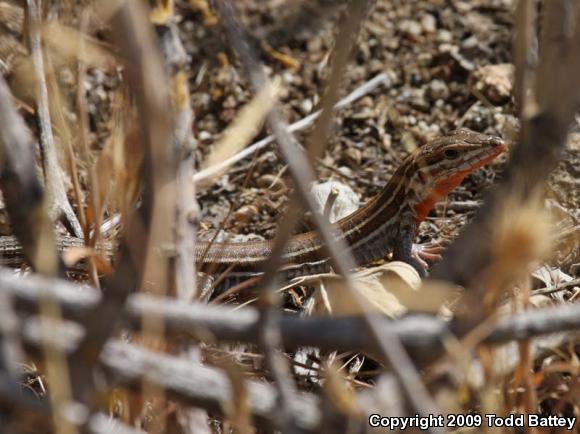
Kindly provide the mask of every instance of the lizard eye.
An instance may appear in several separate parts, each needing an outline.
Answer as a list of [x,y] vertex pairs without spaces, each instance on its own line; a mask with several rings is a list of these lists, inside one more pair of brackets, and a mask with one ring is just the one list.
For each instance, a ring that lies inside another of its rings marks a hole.
[[458,151],[455,149],[446,149],[444,152],[444,154],[445,158],[451,160],[455,159],[459,157],[459,151]]

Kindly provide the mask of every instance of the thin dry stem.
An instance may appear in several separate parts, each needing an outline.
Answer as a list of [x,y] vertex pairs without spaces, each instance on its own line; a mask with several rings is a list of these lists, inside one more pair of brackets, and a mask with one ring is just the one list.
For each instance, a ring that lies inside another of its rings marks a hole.
[[40,1],[27,0],[27,7],[31,53],[34,67],[37,90],[37,98],[38,120],[40,127],[41,146],[47,193],[51,204],[51,212],[53,221],[63,217],[75,236],[81,237],[83,233],[81,226],[68,200],[64,184],[63,173],[59,163],[52,129],[46,80],[40,29],[39,29],[42,19]]

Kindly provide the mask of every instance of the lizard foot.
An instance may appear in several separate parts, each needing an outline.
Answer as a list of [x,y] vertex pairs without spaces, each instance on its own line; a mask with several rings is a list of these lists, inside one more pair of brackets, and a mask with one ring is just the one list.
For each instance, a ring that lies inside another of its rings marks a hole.
[[425,271],[430,267],[427,261],[434,262],[440,261],[442,258],[441,254],[445,247],[440,244],[436,243],[417,244],[413,243],[411,251],[411,256],[422,266]]

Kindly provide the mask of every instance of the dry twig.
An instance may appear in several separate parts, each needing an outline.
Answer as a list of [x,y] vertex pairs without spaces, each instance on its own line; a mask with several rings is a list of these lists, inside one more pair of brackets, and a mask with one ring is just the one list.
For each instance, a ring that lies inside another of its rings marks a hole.
[[[220,163],[195,173],[193,178],[196,183],[205,181],[226,168],[248,157],[272,143],[276,140],[275,135],[270,135],[244,149],[235,155],[227,159]],[[381,73],[354,90],[335,104],[334,110],[338,110],[347,106],[381,86],[389,87],[389,79],[385,73]],[[312,125],[316,121],[323,111],[319,110],[292,124],[288,125],[288,132],[291,133],[304,129]]]
[[27,7],[31,53],[34,66],[37,89],[37,112],[40,129],[41,146],[47,193],[51,204],[51,216],[55,222],[63,217],[73,234],[78,237],[82,237],[83,231],[68,199],[64,183],[63,173],[58,160],[55,141],[53,133],[49,108],[48,93],[46,81],[41,38],[39,29],[42,21],[40,1],[34,0],[27,0]]

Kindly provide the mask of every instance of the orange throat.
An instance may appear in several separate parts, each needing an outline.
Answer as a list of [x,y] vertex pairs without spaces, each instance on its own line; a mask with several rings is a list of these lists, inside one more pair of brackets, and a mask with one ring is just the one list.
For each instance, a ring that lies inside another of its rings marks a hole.
[[438,183],[435,187],[425,199],[416,205],[415,209],[416,213],[416,223],[417,227],[427,216],[437,202],[458,186],[470,171],[463,171],[465,172],[460,172],[449,178]]
[[438,201],[444,197],[459,185],[467,175],[471,173],[492,161],[499,155],[504,152],[506,148],[505,146],[501,146],[487,158],[483,159],[467,169],[462,171],[457,172],[448,178],[437,183],[433,189],[424,200],[417,204],[415,208],[416,214],[416,224],[417,228],[422,221],[424,221],[428,214]]

